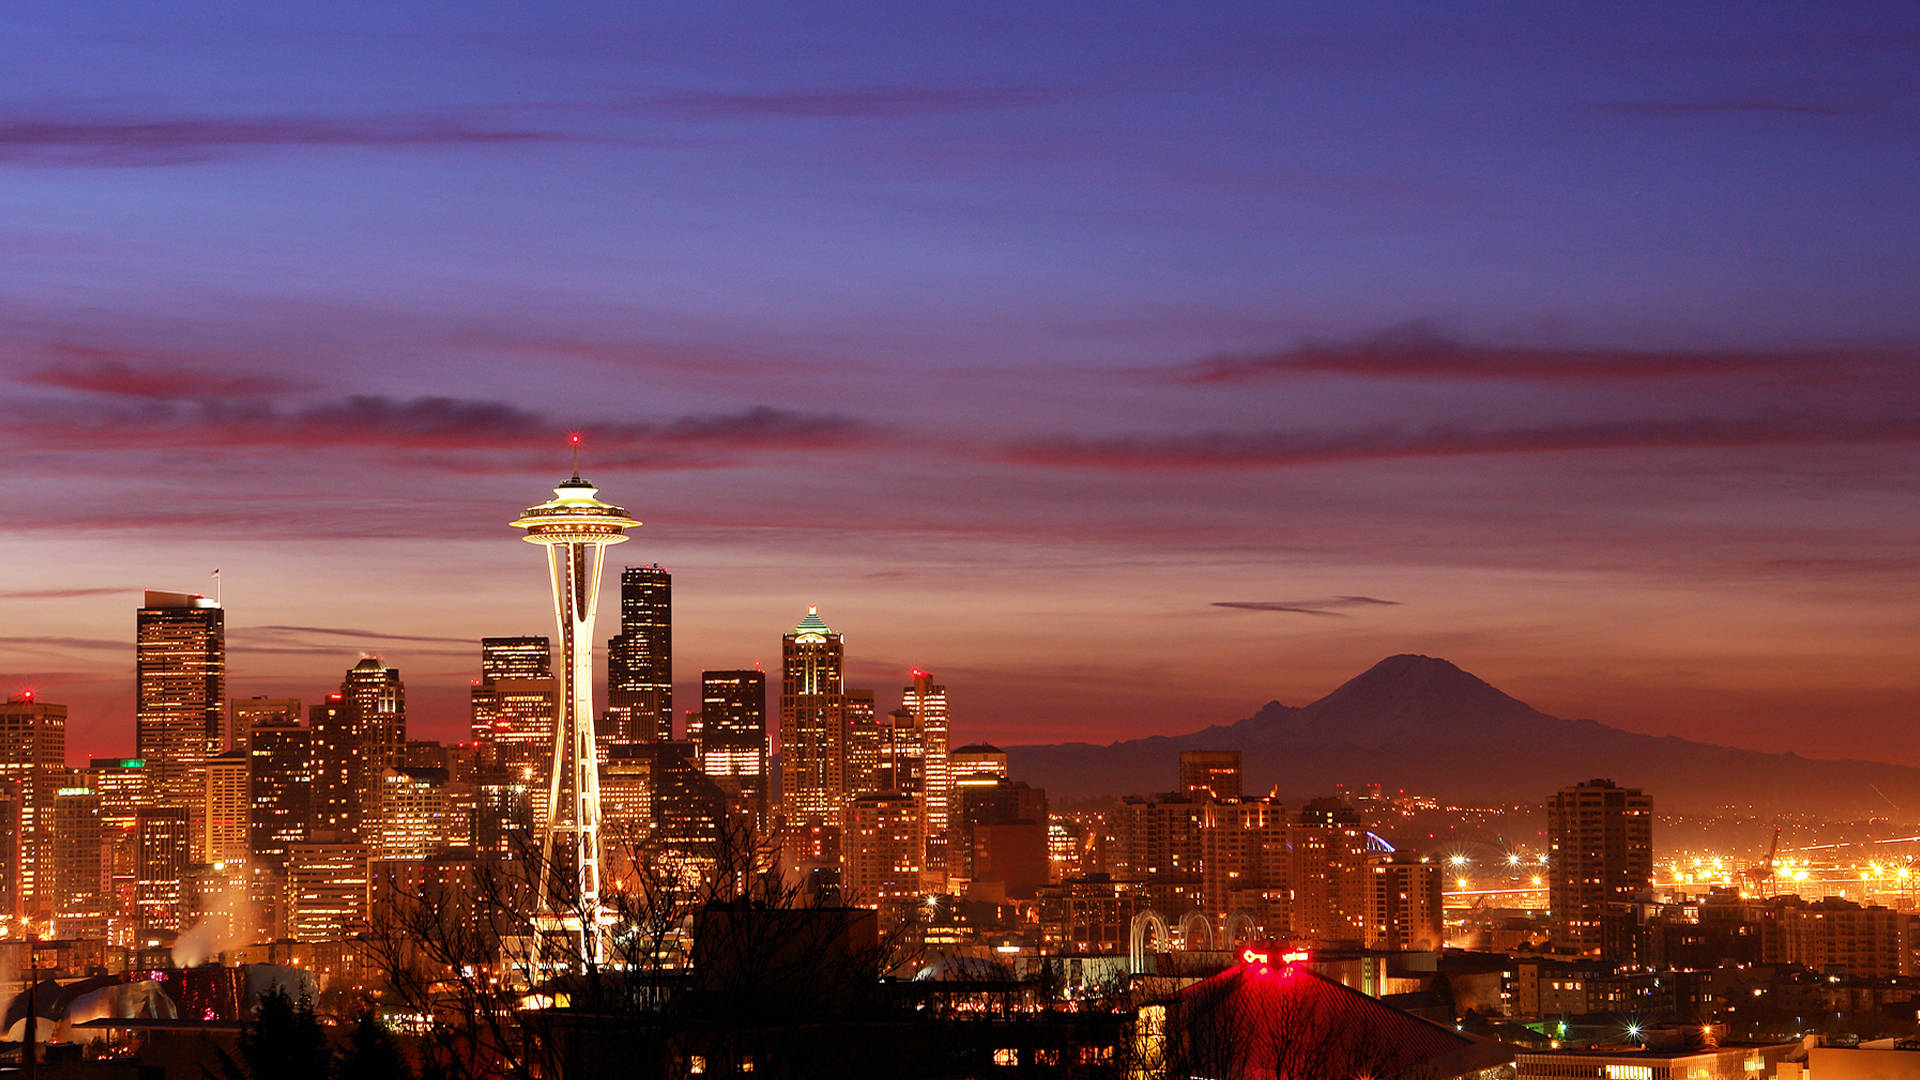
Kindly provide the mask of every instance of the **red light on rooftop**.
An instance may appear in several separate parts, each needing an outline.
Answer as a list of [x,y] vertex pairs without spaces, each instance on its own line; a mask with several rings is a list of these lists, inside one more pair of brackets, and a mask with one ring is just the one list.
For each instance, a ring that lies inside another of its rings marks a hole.
[[35,694],[32,689],[27,689],[23,691],[22,698],[27,703],[32,703],[34,699]]
[[581,441],[581,434],[576,432],[570,434],[570,443],[577,446]]
[[333,702],[342,701],[344,698],[343,694],[339,692],[333,692],[328,694],[328,700]]

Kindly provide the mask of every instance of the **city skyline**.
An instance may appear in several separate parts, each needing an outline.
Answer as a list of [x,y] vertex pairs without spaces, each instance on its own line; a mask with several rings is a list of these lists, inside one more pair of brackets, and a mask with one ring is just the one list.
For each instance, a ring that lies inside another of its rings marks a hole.
[[1664,5],[769,3],[52,4],[0,4],[0,891],[0,1073],[95,1080],[216,1074],[231,1080],[811,1080],[815,1077],[1328,1080],[1821,1080],[1886,1073],[1920,1037],[1920,509],[1920,7]]
[[[850,680],[882,688],[920,666],[951,684],[969,737],[1004,743],[1181,732],[1314,698],[1384,655],[1443,655],[1555,714],[1745,746],[1920,761],[1901,736],[1920,699],[1907,644],[1920,635],[1911,192],[1910,18],[1870,5],[1720,18],[1703,9],[1494,17],[1473,32],[1430,10],[1274,13],[1230,4],[1172,22],[1146,12],[1080,28],[1025,11],[994,20],[843,13],[785,49],[794,27],[771,13],[726,29],[587,6],[569,13],[503,12],[487,32],[418,12],[238,14],[215,25],[138,10],[110,37],[59,12],[0,14],[0,201],[10,289],[0,308],[7,506],[64,498],[61,514],[13,515],[0,533],[0,685],[68,703],[83,753],[128,753],[133,696],[123,608],[142,589],[189,590],[224,568],[234,696],[317,693],[364,649],[405,672],[422,732],[454,738],[478,638],[539,632],[536,590],[493,536],[503,493],[544,479],[565,431],[583,431],[594,474],[653,523],[643,556],[674,571],[680,671],[775,664],[779,629],[816,604],[857,643]],[[442,535],[429,561],[393,502],[424,483]],[[1125,660],[1150,647],[1168,659],[1147,675]],[[217,44],[233,67],[187,62]]]

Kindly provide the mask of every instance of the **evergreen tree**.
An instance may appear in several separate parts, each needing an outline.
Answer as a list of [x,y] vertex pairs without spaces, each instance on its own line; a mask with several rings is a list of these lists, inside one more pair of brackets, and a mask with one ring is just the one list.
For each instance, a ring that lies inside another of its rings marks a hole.
[[227,1080],[332,1080],[333,1054],[308,998],[294,999],[277,986],[261,999],[258,1016],[244,1028],[238,1040],[239,1062],[222,1055]]
[[393,1033],[376,1019],[371,1010],[361,1013],[351,1032],[348,1043],[337,1064],[336,1073],[339,1080],[414,1080],[414,1075]]

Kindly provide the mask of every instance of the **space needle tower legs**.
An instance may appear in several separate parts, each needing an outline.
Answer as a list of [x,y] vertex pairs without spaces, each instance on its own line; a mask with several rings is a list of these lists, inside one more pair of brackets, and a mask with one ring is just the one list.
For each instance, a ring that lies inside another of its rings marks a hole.
[[[641,525],[622,508],[598,500],[596,487],[578,475],[578,435],[574,435],[574,474],[554,489],[555,498],[529,509],[511,525],[527,530],[523,539],[547,548],[559,646],[560,691],[556,701],[554,753],[540,832],[540,851],[530,978],[538,983],[544,933],[553,928],[577,929],[580,959],[597,966],[604,962],[599,831],[601,814],[594,724],[593,681],[594,627],[605,547],[626,541],[625,530]],[[565,858],[571,858],[576,886],[563,912],[552,893],[551,870]]]

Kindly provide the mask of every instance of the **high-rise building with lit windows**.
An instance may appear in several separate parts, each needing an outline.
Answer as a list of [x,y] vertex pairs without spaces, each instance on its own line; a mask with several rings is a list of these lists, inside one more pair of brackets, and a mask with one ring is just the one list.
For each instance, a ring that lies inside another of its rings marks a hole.
[[782,803],[787,831],[798,830],[815,821],[835,828],[843,823],[847,790],[845,770],[845,694],[843,678],[844,645],[842,636],[830,629],[811,606],[803,620],[783,638],[783,667],[780,703],[780,737],[782,768]]
[[[499,637],[482,639],[482,675],[470,688],[470,730],[484,766],[500,770],[510,780],[544,791],[551,767],[558,684],[553,674],[547,637]],[[539,803],[537,813],[545,813],[544,801]]]
[[1370,866],[1371,884],[1365,943],[1366,948],[1397,951],[1414,950],[1440,950],[1445,944],[1441,865],[1423,860],[1409,853],[1385,856]]
[[1559,790],[1547,803],[1549,839],[1549,898],[1555,944],[1583,954],[1597,954],[1602,944],[1601,919],[1610,909],[1652,898],[1652,799],[1639,789],[1621,788],[1610,780],[1596,779]]
[[540,679],[553,677],[551,647],[548,637],[535,635],[485,637],[481,641],[481,679]]
[[355,705],[337,691],[310,708],[309,733],[313,781],[309,822],[309,840],[348,843],[358,838],[370,804],[369,795],[379,771],[368,749]]
[[757,830],[768,826],[766,679],[762,670],[707,670],[702,673],[701,737],[699,742],[700,768],[732,799],[742,806]]
[[251,737],[249,780],[249,852],[251,864],[284,877],[290,845],[307,841],[315,800],[314,768],[310,731],[296,722],[276,721],[255,726]]
[[217,601],[199,595],[148,590],[136,619],[137,755],[148,763],[149,797],[157,805],[197,807],[204,787],[204,763],[220,747],[225,696],[224,612]]
[[253,728],[264,723],[275,722],[299,724],[303,715],[301,701],[297,698],[256,696],[247,698],[237,698],[230,700],[228,708],[228,729],[227,750],[245,753],[250,749],[250,735]]
[[66,706],[37,700],[33,692],[29,691],[10,696],[0,708],[0,782],[18,784],[18,871],[16,901],[24,910],[44,914],[51,911],[51,867],[47,864],[52,840],[53,814],[57,793],[66,783]]
[[187,906],[184,883],[191,865],[191,816],[186,806],[168,806],[141,807],[136,816],[136,899],[139,929],[144,932],[185,930]]
[[206,862],[233,873],[245,864],[249,852],[250,788],[250,755],[236,751],[230,751],[212,756],[206,764],[206,780],[203,812],[197,824],[205,831],[199,847]]
[[848,802],[842,840],[843,869],[841,879],[846,902],[881,911],[883,925],[897,925],[905,908],[921,897],[920,803],[910,795],[885,792],[860,794]]
[[84,774],[84,785],[94,791],[99,798],[101,828],[106,848],[102,855],[106,894],[104,903],[108,920],[107,938],[114,944],[124,946],[133,944],[138,917],[138,842],[137,813],[146,804],[145,759],[92,758]]
[[88,786],[101,795],[103,820],[111,827],[131,827],[137,808],[147,804],[146,761],[136,758],[91,758],[88,767]]
[[927,846],[925,866],[944,869],[950,824],[950,809],[953,797],[954,777],[949,760],[950,730],[946,687],[934,684],[931,673],[916,669],[912,673],[912,683],[903,690],[902,708],[913,715],[923,746],[924,830]]
[[406,741],[405,689],[398,670],[387,668],[379,657],[369,656],[362,659],[346,673],[340,688],[341,693],[356,709],[363,744],[374,771],[398,765],[402,748]]
[[608,640],[608,726],[599,733],[603,742],[618,743],[665,741],[673,739],[671,574],[658,565],[626,567],[622,572],[620,590],[620,633]]
[[957,788],[964,779],[971,777],[1007,778],[1009,773],[1007,752],[993,744],[975,743],[953,749],[949,755],[950,768]]
[[306,942],[343,940],[365,930],[368,922],[370,899],[370,848],[360,843],[307,843],[293,844],[289,853],[289,933],[297,940]]
[[1177,792],[1182,795],[1228,799],[1236,799],[1242,796],[1242,752],[1238,750],[1190,750],[1180,752]]
[[71,938],[102,938],[106,937],[109,895],[108,860],[109,842],[101,820],[101,799],[99,793],[83,784],[84,776],[78,776],[56,792],[50,850],[54,902],[55,936]]
[[381,860],[424,860],[454,848],[471,846],[472,838],[467,816],[459,812],[459,795],[443,769],[387,769],[381,771],[378,827],[372,832],[372,857]]
[[[922,806],[921,827],[924,835],[927,824],[924,812],[926,803],[928,752],[926,733],[917,714],[905,707],[889,713],[877,726],[877,758],[872,778],[872,790],[910,795],[921,801]],[[872,691],[854,692],[866,695],[861,712],[871,716]]]
[[24,856],[24,838],[22,824],[24,797],[22,786],[17,780],[0,779],[0,922],[20,918],[24,910],[22,867]]

